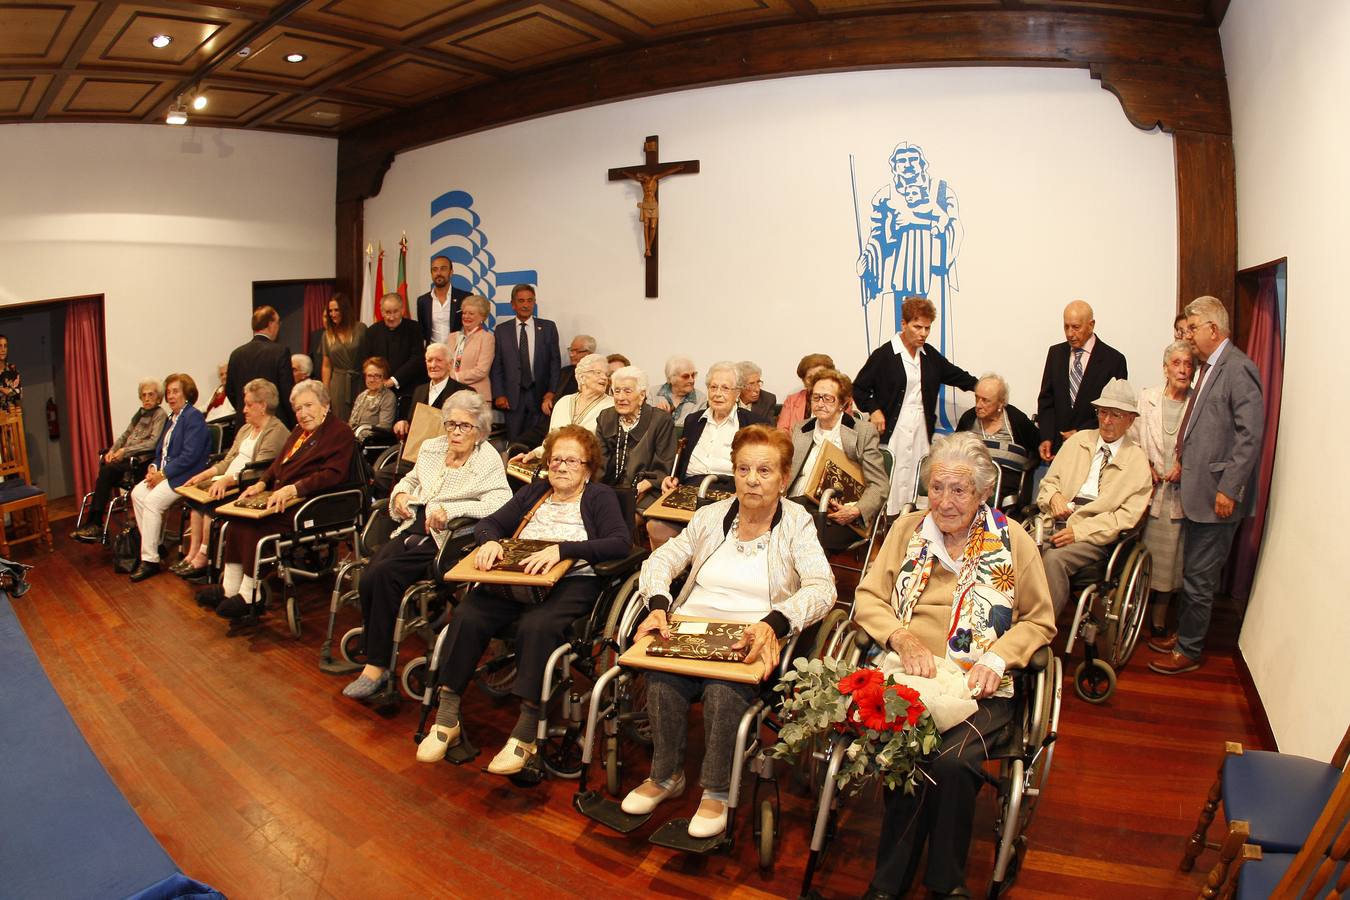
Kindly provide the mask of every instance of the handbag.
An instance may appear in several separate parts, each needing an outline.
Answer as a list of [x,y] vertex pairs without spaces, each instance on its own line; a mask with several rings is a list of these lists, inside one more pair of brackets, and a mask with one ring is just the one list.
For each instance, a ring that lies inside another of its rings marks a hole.
[[119,574],[129,574],[135,567],[140,556],[141,536],[137,525],[133,522],[124,526],[114,537],[112,543],[112,551],[114,571]]

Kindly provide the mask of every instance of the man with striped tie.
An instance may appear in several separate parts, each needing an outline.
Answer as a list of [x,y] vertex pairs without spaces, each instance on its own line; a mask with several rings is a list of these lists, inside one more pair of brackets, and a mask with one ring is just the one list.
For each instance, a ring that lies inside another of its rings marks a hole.
[[1114,378],[1128,379],[1127,365],[1124,356],[1095,335],[1095,321],[1092,308],[1083,300],[1076,300],[1067,305],[1062,316],[1066,341],[1052,346],[1048,351],[1038,403],[1038,423],[1040,434],[1039,457],[1048,464],[1064,442],[1078,430],[1097,426],[1097,415],[1092,403],[1099,397],[1105,385]]

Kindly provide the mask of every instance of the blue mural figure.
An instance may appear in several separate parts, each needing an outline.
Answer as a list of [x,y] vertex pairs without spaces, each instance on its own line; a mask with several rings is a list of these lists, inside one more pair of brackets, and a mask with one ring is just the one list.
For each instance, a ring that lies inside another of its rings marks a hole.
[[[899,328],[903,298],[916,295],[930,299],[938,309],[937,342],[940,353],[950,358],[955,347],[950,311],[951,294],[959,288],[956,265],[964,235],[956,195],[946,180],[933,178],[921,146],[901,141],[890,155],[891,183],[877,190],[871,200],[865,241],[860,234],[860,254],[856,264],[861,283],[869,353],[873,349],[868,314],[876,311],[878,343],[889,337],[880,325],[885,305],[891,307],[893,329]],[[950,394],[944,386],[938,408],[940,429],[952,431],[955,417]]]
[[[509,302],[509,289],[515,285],[525,283],[538,286],[538,272],[532,269],[498,270],[495,256],[488,248],[488,237],[482,229],[482,218],[473,209],[473,197],[467,191],[451,190],[431,199],[430,210],[432,223],[430,231],[431,256],[447,255],[455,267],[451,285],[481,296],[489,300],[490,311],[488,326],[493,327],[498,317],[509,317],[514,315]],[[503,289],[503,300],[496,300],[499,284]]]

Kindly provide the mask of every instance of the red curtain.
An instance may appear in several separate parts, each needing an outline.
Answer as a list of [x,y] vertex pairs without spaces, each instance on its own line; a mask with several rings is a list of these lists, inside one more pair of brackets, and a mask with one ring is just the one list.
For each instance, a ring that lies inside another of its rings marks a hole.
[[1260,275],[1257,294],[1252,312],[1253,320],[1246,351],[1260,372],[1265,410],[1265,425],[1262,453],[1258,463],[1259,491],[1256,508],[1252,517],[1244,520],[1239,527],[1229,559],[1229,595],[1243,601],[1249,597],[1266,522],[1266,516],[1275,455],[1282,393],[1283,359],[1283,325],[1276,281],[1276,269]]
[[65,365],[67,374],[66,401],[71,432],[71,448],[75,495],[80,498],[93,489],[97,475],[99,451],[111,444],[111,429],[108,405],[107,366],[102,297],[70,301],[67,305],[64,344]]
[[[332,284],[326,283],[310,283],[305,286],[303,306],[304,352],[312,356],[318,348],[309,346],[310,337],[317,330],[324,327],[324,319],[328,302],[334,292]],[[319,377],[317,371],[313,377]]]

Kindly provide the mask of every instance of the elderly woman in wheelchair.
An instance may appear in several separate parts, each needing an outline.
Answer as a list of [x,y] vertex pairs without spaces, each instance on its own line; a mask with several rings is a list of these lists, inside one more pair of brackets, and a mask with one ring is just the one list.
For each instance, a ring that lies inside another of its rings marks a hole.
[[199,604],[212,608],[224,619],[241,619],[254,613],[256,580],[255,563],[258,542],[264,538],[291,530],[294,517],[284,511],[296,501],[328,490],[349,480],[355,443],[350,427],[338,418],[330,415],[329,391],[321,382],[310,379],[294,386],[289,397],[298,422],[270,466],[258,480],[240,494],[242,500],[269,492],[266,509],[270,514],[260,519],[231,521],[224,537],[222,585],[207,587],[197,595]]
[[[639,591],[651,611],[637,629],[635,640],[649,634],[671,635],[671,614],[748,625],[737,647],[747,649],[747,662],[763,661],[766,677],[778,671],[780,641],[824,618],[836,598],[833,579],[809,512],[782,498],[792,460],[792,443],[784,433],[763,424],[740,429],[732,444],[732,456],[736,495],[697,510],[687,528],[652,554],[642,568]],[[761,690],[760,686],[652,671],[647,673],[647,704],[653,741],[651,776],[623,799],[622,810],[630,815],[648,815],[661,802],[681,795],[686,788],[683,768],[689,705],[702,695],[706,745],[701,770],[702,800],[687,828],[690,838],[707,839],[724,833],[738,724]],[[672,582],[688,568],[689,574],[677,596],[672,599]]]
[[978,704],[975,714],[942,734],[941,749],[927,767],[933,782],[925,782],[911,795],[892,790],[886,797],[875,872],[868,897],[903,896],[914,873],[925,839],[929,847],[925,884],[937,896],[966,896],[965,872],[981,766],[995,737],[1011,724],[1014,708],[1008,669],[1022,667],[1055,636],[1055,625],[1045,574],[1035,544],[1026,532],[987,504],[996,480],[995,465],[981,439],[967,431],[934,439],[925,474],[931,508],[903,516],[894,523],[876,561],[856,590],[854,620],[880,645],[895,654],[907,674],[932,677],[938,666],[955,666],[966,673],[966,684]]
[[414,469],[395,485],[389,503],[391,518],[402,523],[362,569],[359,585],[367,663],[357,678],[342,691],[345,696],[366,700],[388,688],[396,618],[405,589],[425,575],[428,567],[451,536],[451,521],[462,518],[480,519],[500,508],[512,497],[500,456],[487,441],[492,423],[492,407],[474,390],[462,390],[451,396],[440,410],[445,434],[422,443]]
[[545,441],[543,457],[548,476],[523,488],[498,510],[478,523],[474,535],[479,544],[473,559],[477,570],[489,571],[505,554],[501,540],[509,537],[549,542],[545,547],[522,558],[524,573],[547,573],[562,559],[574,564],[542,598],[532,590],[479,584],[455,609],[445,635],[438,680],[440,686],[436,722],[418,746],[417,760],[438,763],[462,739],[461,698],[490,640],[515,624],[516,672],[512,693],[521,699],[519,718],[506,744],[486,768],[492,774],[515,775],[539,752],[536,739],[541,712],[540,689],[550,654],[563,643],[569,626],[592,609],[601,591],[593,564],[628,557],[632,547],[632,531],[613,489],[595,480],[602,464],[599,442],[587,428],[569,424],[551,433]]

